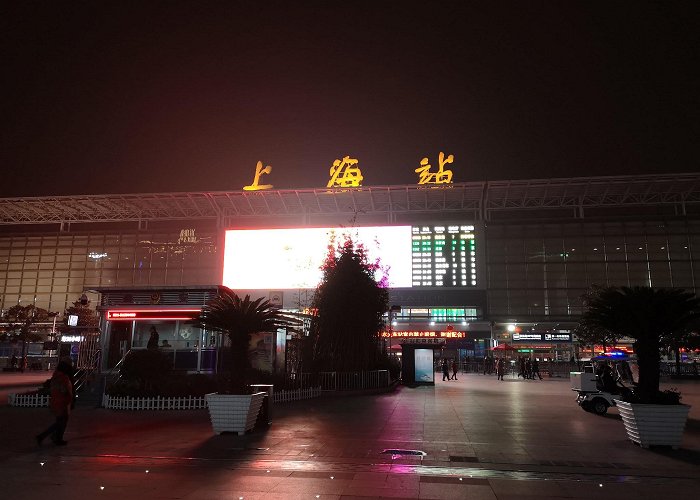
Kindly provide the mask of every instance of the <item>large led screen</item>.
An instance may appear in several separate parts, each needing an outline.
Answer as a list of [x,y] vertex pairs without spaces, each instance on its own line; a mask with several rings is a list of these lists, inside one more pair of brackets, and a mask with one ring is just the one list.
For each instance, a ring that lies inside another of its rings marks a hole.
[[[477,287],[476,256],[476,244],[473,225],[416,225],[411,226],[396,226],[341,228],[307,228],[244,230],[227,230],[225,236],[223,284],[234,289],[248,290],[265,289],[269,290],[315,288],[322,278],[321,266],[327,253],[327,249],[332,236],[339,243],[346,234],[366,247],[370,262],[378,259],[386,271],[390,288],[421,287]],[[377,279],[382,277],[382,271],[378,271]]]
[[[363,243],[372,262],[379,258],[381,265],[387,268],[389,287],[410,287],[412,278],[411,255],[411,226],[388,226],[383,227],[335,228],[306,228],[251,230],[227,230],[225,239],[223,284],[233,289],[287,289],[314,288],[320,283],[322,276],[321,266],[326,256],[330,239],[334,235],[337,242],[341,242],[344,234],[350,235],[354,241]],[[377,278],[383,276],[379,270]]]

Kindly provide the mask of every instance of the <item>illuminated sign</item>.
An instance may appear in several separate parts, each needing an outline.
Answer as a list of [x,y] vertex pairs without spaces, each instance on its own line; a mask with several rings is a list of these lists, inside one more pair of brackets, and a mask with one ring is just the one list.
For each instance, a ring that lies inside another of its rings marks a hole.
[[140,310],[107,310],[106,320],[117,321],[148,320],[189,320],[195,317],[200,311],[200,309],[144,309]]
[[513,341],[543,341],[550,342],[554,341],[569,342],[572,340],[572,335],[569,333],[513,333],[512,338]]
[[553,333],[545,333],[544,336],[544,340],[547,341],[567,341],[567,342],[572,340],[572,338],[571,334]]
[[269,165],[263,168],[261,160],[256,163],[256,170],[255,174],[254,179],[251,185],[244,186],[243,189],[247,191],[262,190],[270,189],[274,186],[270,184],[259,185],[259,181],[261,175],[266,174],[270,174],[273,168]]
[[396,331],[388,332],[384,332],[380,335],[385,338],[415,338],[413,337],[422,338],[466,338],[466,332],[458,331]]
[[62,335],[61,337],[61,341],[64,342],[74,343],[77,342],[81,342],[84,340],[84,336],[70,335]]
[[422,226],[388,226],[341,228],[302,228],[247,230],[228,230],[225,234],[224,260],[222,284],[236,290],[274,290],[315,288],[322,279],[322,266],[331,240],[340,241],[346,236],[363,245],[370,262],[378,261],[381,267],[374,276],[380,280],[386,271],[388,285],[393,288],[428,287],[477,287],[477,274],[475,229],[473,225],[427,225]]
[[327,184],[327,188],[336,187],[358,187],[362,185],[363,176],[360,170],[356,165],[358,164],[358,160],[345,156],[342,160],[336,159],[330,169],[330,178]]
[[416,381],[429,383],[434,382],[434,366],[433,368],[434,357],[432,349],[415,349],[414,354],[414,376]]
[[[622,346],[619,345],[615,346],[606,346],[606,353],[611,353],[615,351],[625,352],[623,353],[631,354],[634,352],[632,348],[627,346]],[[593,349],[597,352],[603,352],[603,348],[602,345],[595,345]]]
[[435,226],[412,226],[412,286],[417,287],[425,286],[432,287],[468,287],[477,285],[475,227],[470,225],[439,225]]
[[178,244],[189,243],[193,243],[197,244],[198,240],[196,236],[196,229],[181,229],[178,240]]
[[431,166],[427,157],[421,160],[419,168],[415,169],[415,172],[419,174],[418,185],[429,184],[452,184],[452,170],[444,170],[444,165],[453,163],[455,157],[451,154],[445,159],[444,153],[440,151],[438,159],[438,171],[430,173]]
[[[411,265],[410,256],[411,226],[390,226],[385,227],[335,228],[305,228],[254,230],[228,230],[225,235],[223,284],[231,288],[248,290],[261,289],[275,290],[309,288],[315,288],[322,279],[321,267],[327,254],[329,241],[333,238],[339,242],[346,235],[365,246],[369,261],[379,260],[381,264],[390,266],[389,275],[389,285],[396,287],[409,287],[411,283]],[[376,276],[378,280],[383,276],[380,269]]]

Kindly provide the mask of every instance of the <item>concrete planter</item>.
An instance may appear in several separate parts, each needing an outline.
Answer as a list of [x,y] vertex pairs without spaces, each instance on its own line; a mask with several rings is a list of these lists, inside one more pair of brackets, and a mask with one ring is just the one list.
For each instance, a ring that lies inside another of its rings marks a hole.
[[240,435],[253,428],[262,405],[266,392],[260,392],[249,395],[233,395],[213,393],[205,395],[214,432],[220,434],[224,432],[235,432]]
[[627,432],[629,439],[644,448],[655,445],[665,445],[676,449],[680,446],[685,425],[690,409],[690,405],[681,405],[633,404],[621,401],[615,400]]

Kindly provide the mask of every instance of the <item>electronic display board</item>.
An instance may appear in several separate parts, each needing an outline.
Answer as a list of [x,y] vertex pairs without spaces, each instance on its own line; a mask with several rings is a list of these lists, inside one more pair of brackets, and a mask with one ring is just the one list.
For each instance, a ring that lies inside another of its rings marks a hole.
[[477,282],[476,267],[476,250],[473,225],[441,225],[439,226],[412,226],[412,287],[461,287],[476,286]]
[[391,288],[477,287],[477,266],[475,229],[473,225],[431,225],[383,226],[343,228],[303,228],[227,230],[225,234],[224,263],[222,284],[233,289],[246,290],[273,290],[315,288],[322,279],[321,267],[327,254],[329,242],[333,239],[339,243],[346,234],[366,248],[369,262],[379,261],[382,268],[376,273],[379,280],[386,273]]

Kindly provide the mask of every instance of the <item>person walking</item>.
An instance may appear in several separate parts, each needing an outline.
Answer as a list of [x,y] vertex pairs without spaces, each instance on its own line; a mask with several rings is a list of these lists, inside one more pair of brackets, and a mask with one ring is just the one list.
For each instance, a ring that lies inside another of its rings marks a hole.
[[448,362],[446,358],[443,358],[441,364],[442,371],[443,375],[443,381],[447,380],[448,381],[450,380],[449,369],[449,367]]
[[505,362],[503,358],[499,358],[496,362],[496,369],[497,379],[500,380],[504,380],[505,364]]
[[539,364],[537,358],[534,358],[532,362],[532,375],[533,381],[536,374],[539,378],[539,380],[543,380],[539,370]]
[[66,445],[68,442],[63,439],[65,430],[67,425],[73,400],[73,386],[69,377],[65,372],[65,366],[58,368],[62,365],[59,363],[50,381],[50,408],[55,416],[55,422],[44,431],[39,434],[35,437],[37,443],[40,447],[45,438],[50,436],[55,445],[60,446]]
[[525,378],[527,379],[531,379],[533,378],[532,371],[532,362],[531,358],[527,357],[525,361]]
[[451,363],[452,375],[452,380],[457,380],[458,365],[457,361],[453,359]]
[[521,375],[522,376],[524,380],[526,378],[525,359],[523,356],[519,356],[518,359],[519,372],[518,373],[518,379]]

